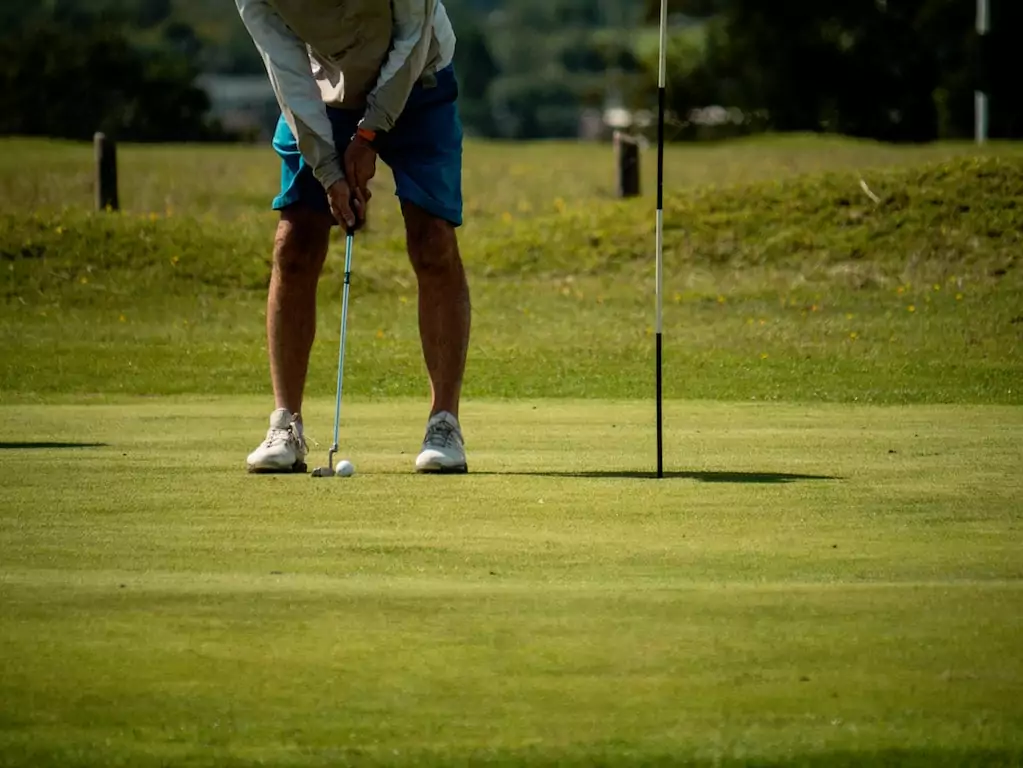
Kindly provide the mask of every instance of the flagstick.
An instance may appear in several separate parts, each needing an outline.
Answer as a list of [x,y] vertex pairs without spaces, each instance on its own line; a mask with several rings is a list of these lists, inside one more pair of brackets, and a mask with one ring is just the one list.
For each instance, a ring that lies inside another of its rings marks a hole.
[[660,17],[658,90],[658,130],[656,240],[656,323],[655,327],[656,387],[656,406],[657,478],[663,478],[663,407],[662,403],[663,323],[663,188],[664,142],[667,21],[667,0],[661,0]]

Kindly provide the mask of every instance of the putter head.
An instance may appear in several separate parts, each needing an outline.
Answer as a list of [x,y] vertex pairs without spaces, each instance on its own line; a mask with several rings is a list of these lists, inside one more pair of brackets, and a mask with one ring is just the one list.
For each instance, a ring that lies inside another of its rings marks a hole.
[[328,467],[319,467],[313,470],[312,477],[331,477],[335,476],[335,472],[333,468],[333,458],[337,449],[336,446],[330,449],[328,453]]

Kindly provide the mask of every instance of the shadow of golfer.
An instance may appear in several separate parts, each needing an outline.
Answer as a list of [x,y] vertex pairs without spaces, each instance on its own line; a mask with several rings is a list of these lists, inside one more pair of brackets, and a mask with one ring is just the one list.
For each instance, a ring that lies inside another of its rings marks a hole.
[[60,442],[0,442],[0,450],[30,450],[53,449],[75,449],[107,447],[106,443],[82,443]]

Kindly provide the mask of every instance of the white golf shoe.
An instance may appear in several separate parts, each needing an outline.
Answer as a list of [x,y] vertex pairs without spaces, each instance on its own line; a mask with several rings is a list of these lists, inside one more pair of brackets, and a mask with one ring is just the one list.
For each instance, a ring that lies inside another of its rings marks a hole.
[[431,417],[428,422],[421,452],[416,461],[416,470],[421,473],[464,473],[468,472],[462,434],[458,421],[450,412],[442,411]]
[[304,437],[301,416],[296,414],[292,415],[287,409],[277,409],[271,414],[269,430],[263,443],[247,457],[247,468],[250,473],[276,473],[305,472],[307,468],[304,460],[308,451]]

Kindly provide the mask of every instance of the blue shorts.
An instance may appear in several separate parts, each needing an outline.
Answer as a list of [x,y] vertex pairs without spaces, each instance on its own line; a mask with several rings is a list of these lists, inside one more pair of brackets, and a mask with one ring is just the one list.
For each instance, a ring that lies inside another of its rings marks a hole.
[[[392,130],[380,136],[377,141],[379,157],[392,171],[395,180],[397,197],[457,226],[462,225],[462,146],[463,132],[457,106],[458,87],[452,64],[432,75],[424,77],[414,86],[406,105]],[[282,115],[278,122],[272,145],[282,159],[281,194],[273,200],[273,208],[278,211],[296,204],[330,214],[330,210],[325,191],[300,154],[296,139]],[[340,109],[327,106],[337,150],[343,155],[362,115],[361,111]]]

